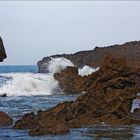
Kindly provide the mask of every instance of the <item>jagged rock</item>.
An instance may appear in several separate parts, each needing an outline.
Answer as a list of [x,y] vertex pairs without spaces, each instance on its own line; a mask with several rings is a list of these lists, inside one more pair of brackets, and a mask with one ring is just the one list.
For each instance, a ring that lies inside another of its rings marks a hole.
[[43,73],[48,72],[47,67],[48,62],[49,62],[51,57],[54,58],[56,58],[63,57],[72,61],[77,68],[82,67],[86,65],[91,66],[96,68],[97,67],[101,67],[103,62],[104,62],[104,57],[107,55],[111,54],[116,57],[124,57],[126,60],[129,67],[140,67],[140,41],[131,41],[133,42],[128,42],[124,44],[120,45],[115,45],[104,47],[96,47],[94,50],[84,51],[77,52],[73,54],[66,54],[54,55],[46,57],[45,57],[36,64],[38,64],[39,72]]
[[0,39],[0,62],[4,62],[2,61],[7,57],[3,43],[1,36]]
[[[126,62],[124,58],[115,58],[111,56],[107,56],[105,60],[104,65],[96,72],[84,77],[81,81],[83,80],[87,85],[87,93],[78,97],[75,101],[68,102],[68,101],[61,103],[54,107],[46,111],[38,111],[37,115],[32,113],[24,115],[21,119],[16,122],[13,128],[16,129],[30,129],[29,134],[32,135],[58,134],[66,133],[69,132],[69,128],[79,127],[87,125],[98,124],[102,123],[113,124],[131,124],[136,123],[140,124],[140,117],[139,119],[134,115],[130,113],[132,102],[136,97],[137,91],[135,80],[138,75],[137,69],[128,68]],[[63,73],[69,82],[72,81],[68,78],[71,78],[68,71],[73,74],[74,72],[74,77],[78,77],[77,69],[72,67],[68,67],[68,68],[60,73],[55,75],[55,77],[59,77],[65,81],[60,75]],[[73,92],[76,90],[72,83],[71,87]],[[81,84],[79,78],[77,82]]]
[[[54,78],[59,81],[59,85],[60,87],[65,93],[70,94],[75,94],[80,92],[82,87],[84,91],[84,86],[82,82],[82,78],[81,80],[82,77],[78,75],[78,69],[76,67],[68,66],[67,68],[61,71],[61,73],[56,73],[54,74]],[[78,85],[80,86],[78,91]],[[80,81],[79,84],[78,83],[77,85],[78,81]]]
[[1,111],[0,114],[0,127],[11,125],[13,124],[13,122],[12,118],[11,118],[5,113]]

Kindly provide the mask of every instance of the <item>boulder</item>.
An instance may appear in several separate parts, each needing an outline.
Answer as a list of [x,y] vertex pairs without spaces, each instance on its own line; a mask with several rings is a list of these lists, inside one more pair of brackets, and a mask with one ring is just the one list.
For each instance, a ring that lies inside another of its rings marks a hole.
[[6,113],[1,111],[0,114],[0,127],[12,125],[13,123],[12,117],[11,119]]
[[[64,92],[68,94],[75,94],[80,92],[82,87],[83,88],[85,87],[83,86],[81,76],[78,75],[78,69],[75,67],[69,66],[67,67],[63,70],[62,69],[61,73],[56,73],[54,74],[54,78],[59,81],[59,85],[60,87],[63,91]],[[79,91],[77,86],[80,86],[80,90]],[[79,80],[79,85],[78,83]]]

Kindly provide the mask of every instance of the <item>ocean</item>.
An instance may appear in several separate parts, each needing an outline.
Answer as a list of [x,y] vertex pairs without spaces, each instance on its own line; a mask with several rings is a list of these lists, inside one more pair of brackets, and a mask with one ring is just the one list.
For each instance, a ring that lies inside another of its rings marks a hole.
[[[27,66],[0,66],[0,94],[6,93],[8,97],[0,97],[0,111],[3,111],[9,114],[13,118],[14,122],[20,118],[23,115],[27,113],[32,112],[36,113],[38,109],[45,110],[56,105],[61,102],[66,101],[75,100],[78,95],[65,95],[59,88],[57,81],[53,77],[53,71],[47,74],[43,74],[37,73],[37,66]],[[69,134],[64,135],[54,136],[50,135],[42,136],[30,137],[28,134],[28,130],[14,130],[10,127],[6,127],[0,128],[0,140],[94,140],[101,139],[105,140],[116,139],[116,140],[121,139],[127,140],[131,139],[136,140],[134,139],[139,139],[140,135],[140,126],[110,126],[102,124],[98,125],[85,127],[75,129],[71,129]],[[52,69],[55,67],[50,67]],[[56,67],[55,69],[56,73]]]

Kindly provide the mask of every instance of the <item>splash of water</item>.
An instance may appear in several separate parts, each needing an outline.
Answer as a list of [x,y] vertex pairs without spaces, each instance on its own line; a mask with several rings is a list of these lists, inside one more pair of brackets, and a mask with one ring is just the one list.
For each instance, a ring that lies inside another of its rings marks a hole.
[[50,73],[57,73],[62,71],[60,70],[64,70],[67,66],[74,66],[74,65],[71,61],[67,59],[62,57],[63,58],[51,58],[51,62],[50,60],[49,63],[48,69]]
[[85,76],[86,74],[86,76],[91,74],[91,73],[95,72],[99,70],[99,68],[95,68],[85,65],[83,68],[79,69],[78,70],[78,74],[82,76]]
[[37,74],[31,73],[12,73],[2,74],[0,75],[4,77],[5,81],[2,83],[5,83],[0,86],[0,94],[2,94],[6,93],[8,97],[9,96],[22,96],[39,95],[49,95],[54,94],[60,92],[59,86],[58,82],[54,79],[53,74],[57,72],[59,72],[64,69],[68,66],[74,66],[71,61],[64,58],[55,58],[50,61],[49,64],[48,69],[49,67],[49,73],[45,74],[35,73]]

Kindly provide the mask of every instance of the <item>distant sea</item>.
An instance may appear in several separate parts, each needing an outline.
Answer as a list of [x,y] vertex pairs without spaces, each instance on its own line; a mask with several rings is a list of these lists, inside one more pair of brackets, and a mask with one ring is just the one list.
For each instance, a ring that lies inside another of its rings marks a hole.
[[22,72],[27,72],[36,73],[38,71],[38,67],[35,65],[1,65],[0,68],[0,73],[14,73],[19,72],[17,73]]
[[[21,66],[17,65],[19,66],[0,66],[0,94],[6,93],[8,97],[0,97],[0,111],[3,111],[7,113],[13,118],[14,122],[20,118],[23,115],[30,112],[34,112],[36,113],[39,109],[45,110],[59,103],[68,100],[66,101],[74,100],[78,96],[76,95],[64,95],[64,93],[60,93],[58,89],[58,85],[57,81],[54,80],[53,75],[52,73],[45,74],[41,74],[37,73],[38,69],[37,66],[25,66],[21,65]],[[69,134],[57,136],[48,135],[44,136],[34,137],[30,137],[28,134],[28,130],[14,130],[10,128],[12,127],[6,127],[0,128],[0,140],[95,140],[99,139],[106,140],[116,140],[120,139],[127,140],[135,140],[140,138],[140,127],[138,126],[110,126],[101,124],[101,125],[90,126],[86,126],[82,128],[76,129],[71,129]]]

